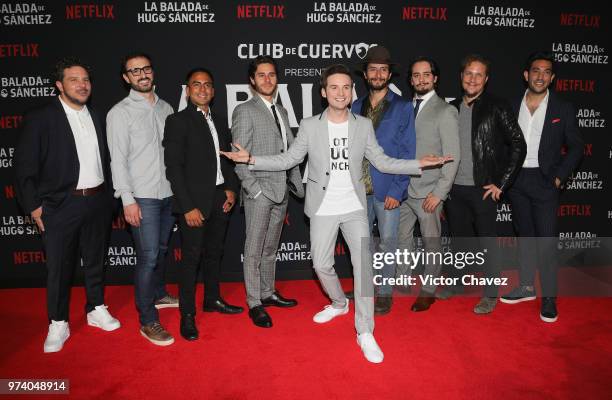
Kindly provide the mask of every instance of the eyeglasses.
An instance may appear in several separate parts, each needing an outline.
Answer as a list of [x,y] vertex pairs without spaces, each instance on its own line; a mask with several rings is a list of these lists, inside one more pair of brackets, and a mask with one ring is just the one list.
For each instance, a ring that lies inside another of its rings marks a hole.
[[154,68],[150,65],[145,66],[140,68],[133,68],[125,71],[130,73],[134,76],[139,76],[143,71],[145,74],[149,74],[152,73],[153,69]]

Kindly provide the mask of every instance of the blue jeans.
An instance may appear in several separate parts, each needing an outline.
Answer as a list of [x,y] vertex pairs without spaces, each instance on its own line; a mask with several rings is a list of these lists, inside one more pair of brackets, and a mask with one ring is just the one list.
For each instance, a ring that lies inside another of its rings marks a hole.
[[171,207],[171,197],[163,199],[139,198],[135,199],[140,208],[142,216],[139,227],[131,227],[137,258],[134,283],[136,306],[139,313],[140,324],[145,325],[159,320],[159,316],[155,305],[155,301],[167,295],[165,287],[165,265],[164,260],[167,253],[169,240],[175,221]]
[[[374,220],[377,220],[380,237],[380,243],[379,250],[374,248],[374,240],[372,240],[372,252],[378,251],[395,253],[398,245],[398,240],[400,216],[400,207],[390,210],[384,210],[384,202],[378,201],[373,194],[367,196],[367,210],[370,232],[372,231]],[[391,278],[395,277],[396,264],[392,263],[388,264],[386,262],[382,269],[373,271],[375,275],[380,274],[383,278]],[[378,296],[390,296],[392,293],[392,286],[388,285],[382,285],[378,287]]]

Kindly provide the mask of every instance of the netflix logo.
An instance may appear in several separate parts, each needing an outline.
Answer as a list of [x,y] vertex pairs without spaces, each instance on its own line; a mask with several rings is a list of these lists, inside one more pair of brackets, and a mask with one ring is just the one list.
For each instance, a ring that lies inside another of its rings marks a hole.
[[579,205],[577,204],[565,204],[559,206],[557,215],[560,217],[572,216],[579,217],[589,217],[592,215],[591,210],[591,205],[583,204]]
[[572,26],[589,28],[593,28],[595,29],[600,28],[600,20],[601,16],[599,15],[573,14],[575,13],[560,13],[560,26]]
[[115,19],[114,10],[114,4],[74,4],[72,5],[66,5],[66,20],[92,19]]
[[407,6],[402,8],[402,20],[406,21],[419,20],[447,21],[447,7],[421,7]]
[[18,251],[13,253],[13,262],[15,265],[19,265],[35,263],[46,263],[46,257],[43,251]]
[[[585,157],[588,156],[590,156],[589,157],[593,155],[593,144],[591,143],[585,143],[584,148],[583,154]],[[568,151],[567,149],[567,145],[563,145],[561,149],[561,153],[562,155],[566,155]]]
[[4,192],[6,200],[7,199],[14,199],[16,195],[15,194],[15,189],[13,185],[6,185],[4,188]]
[[18,43],[16,44],[0,44],[0,58],[19,58],[24,57],[35,58],[39,57],[39,43]]
[[566,79],[558,79],[555,83],[555,90],[558,92],[576,92],[595,93],[595,80],[588,80]]
[[263,4],[259,5],[255,4],[248,4],[244,5],[237,5],[237,19],[285,19],[285,15],[284,13],[285,9],[285,5],[271,5]]
[[0,118],[0,129],[16,129],[21,127],[23,122],[23,116],[21,115],[1,115]]

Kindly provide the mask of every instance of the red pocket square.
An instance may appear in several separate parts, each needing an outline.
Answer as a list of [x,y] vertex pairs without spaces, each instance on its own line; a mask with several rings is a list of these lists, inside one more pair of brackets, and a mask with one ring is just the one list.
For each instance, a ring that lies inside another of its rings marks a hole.
[[560,122],[561,120],[560,118],[556,118],[552,120],[553,125],[554,124]]

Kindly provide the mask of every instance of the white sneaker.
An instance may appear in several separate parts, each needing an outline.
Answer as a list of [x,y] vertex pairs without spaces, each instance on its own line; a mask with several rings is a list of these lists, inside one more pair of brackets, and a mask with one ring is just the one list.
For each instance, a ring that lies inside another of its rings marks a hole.
[[384,360],[384,355],[377,343],[372,333],[362,333],[357,336],[357,342],[361,349],[365,357],[369,362],[376,363],[380,363]]
[[345,307],[340,309],[334,308],[330,305],[325,306],[323,310],[314,315],[313,321],[317,323],[325,323],[330,321],[334,318],[341,315],[347,314],[349,310],[349,302],[347,298],[346,302]]
[[121,325],[119,321],[110,315],[110,314],[107,310],[107,306],[103,304],[104,305],[97,306],[92,311],[87,314],[87,319],[88,325],[101,328],[106,331],[112,331],[118,329]]
[[58,321],[52,320],[49,326],[48,333],[47,337],[44,343],[44,353],[58,352],[62,349],[65,342],[70,336],[69,326],[67,321]]

